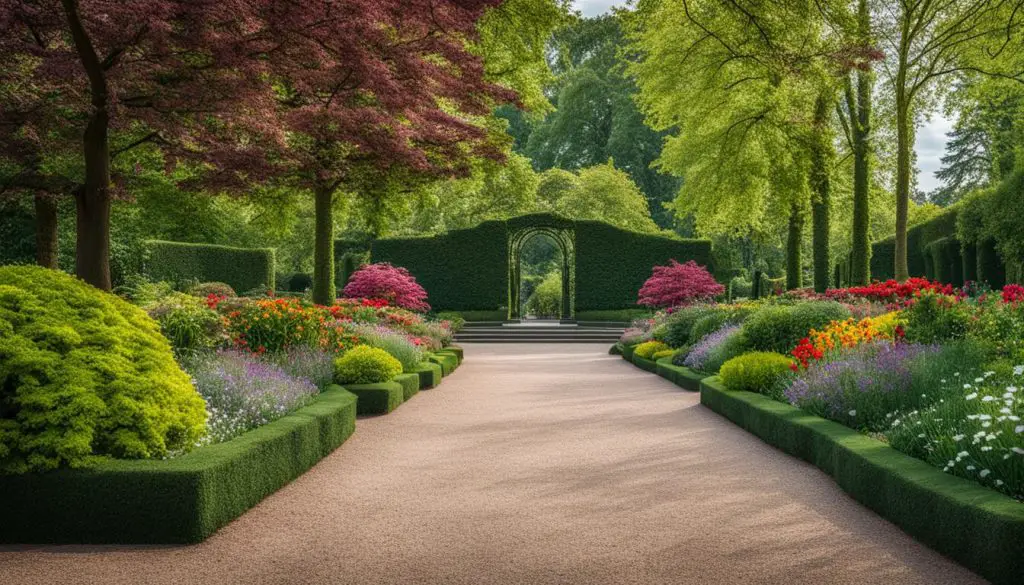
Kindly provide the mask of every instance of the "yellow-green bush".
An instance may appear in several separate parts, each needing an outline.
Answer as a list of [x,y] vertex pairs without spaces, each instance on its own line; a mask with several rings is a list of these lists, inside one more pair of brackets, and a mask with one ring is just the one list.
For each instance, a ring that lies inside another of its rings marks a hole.
[[140,458],[161,457],[172,451],[190,449],[203,434],[206,416],[205,404],[174,360],[168,341],[161,335],[158,326],[144,311],[117,297],[94,288],[64,273],[32,266],[0,267],[0,473],[17,473],[86,465],[92,457]]
[[662,358],[669,357],[673,356],[676,350],[670,348],[664,350],[658,351],[653,354],[651,358],[656,361]]
[[651,359],[654,354],[658,352],[671,349],[667,344],[659,341],[650,341],[639,344],[634,351],[634,355],[647,359]]
[[365,345],[360,345],[351,349],[335,360],[334,364],[335,372],[335,381],[340,384],[366,384],[386,382],[391,380],[403,372],[403,367],[400,361],[383,350]]
[[723,383],[727,389],[735,391],[766,392],[783,376],[790,372],[793,361],[790,357],[771,352],[752,352],[728,360],[722,366],[719,373]]

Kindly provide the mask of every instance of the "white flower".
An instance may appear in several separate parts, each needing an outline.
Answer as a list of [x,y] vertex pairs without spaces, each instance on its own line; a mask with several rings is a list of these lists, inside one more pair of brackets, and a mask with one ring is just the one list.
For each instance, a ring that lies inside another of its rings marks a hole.
[[971,387],[971,385],[969,384],[964,384],[964,389],[970,389]]
[[1016,447],[1012,447],[1011,450],[1015,453],[1022,455],[1024,455],[1024,448]]
[[975,466],[971,465],[969,465],[965,468],[969,471],[973,471],[975,468]]
[[1015,375],[1020,376],[1020,375],[1024,375],[1024,365],[1017,365],[1019,366],[1015,366],[1013,370]]
[[1008,393],[1012,394],[1018,392],[1019,388],[1015,386],[1008,386],[1006,389]]
[[983,382],[984,380],[984,378],[980,377],[976,377],[974,381],[977,383]]
[[947,383],[947,381],[944,377],[944,379],[941,379],[941,383]]
[[1017,434],[1024,433],[1024,425],[1017,425],[1014,432]]
[[983,437],[987,434],[985,431],[979,431],[972,436],[976,438]]
[[965,438],[965,435],[961,434],[959,434],[953,436],[954,441],[958,442]]
[[983,421],[992,419],[992,416],[987,414],[980,414],[979,416],[978,414],[978,419]]
[[990,446],[984,446],[980,448],[981,451],[986,452],[991,451],[993,448]]
[[987,428],[991,426],[991,422],[987,421],[984,421],[981,426],[984,428]]
[[987,378],[993,375],[997,372],[993,371],[987,371],[983,373],[983,375],[986,379]]
[[851,410],[848,412],[849,416],[854,417],[856,416],[856,410]]
[[1001,480],[996,479],[994,483],[995,483],[996,487],[1001,486],[1005,483]]
[[918,438],[925,438],[926,435],[923,433],[922,433],[918,435]]
[[969,394],[965,397],[965,400],[972,400],[978,396],[978,393],[976,392]]
[[961,458],[966,457],[970,454],[966,451],[962,451],[956,454],[958,459]]
[[983,470],[979,472],[979,477],[984,478],[988,476],[991,472],[989,469],[983,469]]

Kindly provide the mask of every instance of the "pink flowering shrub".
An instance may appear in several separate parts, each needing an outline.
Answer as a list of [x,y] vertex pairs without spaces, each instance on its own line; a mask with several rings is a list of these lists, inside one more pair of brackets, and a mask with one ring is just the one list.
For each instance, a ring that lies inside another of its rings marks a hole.
[[711,299],[725,291],[724,286],[715,281],[706,268],[691,260],[682,264],[673,259],[668,266],[654,266],[652,275],[644,284],[640,290],[638,304],[653,307],[670,307],[688,304],[697,301]]
[[353,273],[343,291],[344,296],[350,298],[381,299],[386,300],[390,305],[416,311],[428,311],[431,307],[426,301],[427,293],[416,281],[406,268],[392,266],[390,263],[367,264]]

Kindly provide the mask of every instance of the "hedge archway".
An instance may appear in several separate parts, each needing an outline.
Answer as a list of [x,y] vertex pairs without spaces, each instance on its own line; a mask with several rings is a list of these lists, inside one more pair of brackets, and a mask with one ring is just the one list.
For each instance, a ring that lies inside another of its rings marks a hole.
[[692,260],[712,270],[711,241],[675,238],[666,235],[631,232],[599,221],[571,220],[553,214],[532,214],[503,220],[490,220],[468,229],[453,230],[436,236],[377,239],[369,244],[371,262],[387,262],[407,268],[430,295],[428,301],[436,311],[459,311],[472,320],[503,320],[519,317],[519,256],[525,243],[538,234],[548,235],[557,242],[563,255],[563,316],[587,320],[587,312],[635,308],[637,293],[655,265],[666,264],[673,258],[681,262]]
[[522,252],[527,243],[537,237],[546,236],[554,242],[560,253],[560,262],[562,289],[560,314],[559,318],[563,320],[571,320],[573,315],[575,251],[575,232],[573,228],[537,225],[511,229],[508,236],[509,296],[508,319],[512,320],[521,319],[522,298],[520,298],[521,288]]

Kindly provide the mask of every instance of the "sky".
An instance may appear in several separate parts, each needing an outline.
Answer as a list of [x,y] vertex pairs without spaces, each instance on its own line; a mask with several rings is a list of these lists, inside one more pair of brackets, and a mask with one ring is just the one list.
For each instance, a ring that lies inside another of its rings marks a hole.
[[[947,140],[946,133],[952,129],[953,121],[945,118],[937,113],[917,131],[915,148],[917,156],[918,176],[918,188],[925,192],[929,192],[939,185],[933,174],[941,165],[940,161]],[[585,16],[595,16],[605,13],[613,6],[625,4],[624,0],[574,0],[574,7]]]

